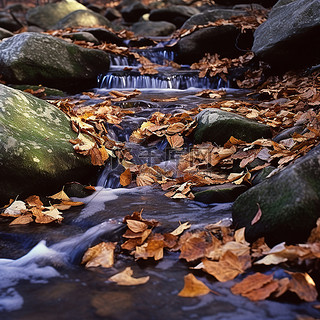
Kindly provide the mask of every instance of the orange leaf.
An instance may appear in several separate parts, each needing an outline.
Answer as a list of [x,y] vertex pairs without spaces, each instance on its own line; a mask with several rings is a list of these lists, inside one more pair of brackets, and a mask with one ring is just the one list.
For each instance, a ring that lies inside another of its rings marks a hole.
[[260,219],[262,215],[262,212],[259,204],[257,202],[258,210],[255,216],[251,222],[251,226],[252,225],[258,222]]
[[296,293],[299,297],[301,299],[305,301],[310,302],[315,301],[318,295],[313,279],[306,273],[302,273],[296,272],[297,273],[286,272],[291,275],[289,290]]
[[126,186],[130,185],[131,181],[132,181],[132,177],[130,169],[129,168],[125,170],[120,176],[120,183],[122,186]]
[[109,268],[113,266],[114,262],[114,250],[116,246],[116,243],[106,242],[102,242],[97,245],[87,250],[84,255],[81,262],[82,264],[86,264],[86,268],[93,267],[101,266],[107,268]]
[[127,221],[128,228],[132,231],[136,233],[139,233],[144,231],[148,228],[147,224],[141,221],[133,220],[127,220],[126,223]]
[[111,281],[115,282],[119,285],[129,286],[134,285],[138,285],[143,284],[149,281],[149,276],[138,278],[133,278],[132,276],[133,272],[131,268],[129,267],[128,266],[125,270],[109,278],[109,281]]
[[184,288],[179,292],[178,296],[183,297],[193,297],[200,296],[208,294],[211,290],[202,282],[196,278],[193,274],[190,273],[184,277]]
[[39,196],[33,195],[31,196],[30,196],[24,201],[31,207],[36,207],[41,208],[43,205],[42,201],[40,200]]

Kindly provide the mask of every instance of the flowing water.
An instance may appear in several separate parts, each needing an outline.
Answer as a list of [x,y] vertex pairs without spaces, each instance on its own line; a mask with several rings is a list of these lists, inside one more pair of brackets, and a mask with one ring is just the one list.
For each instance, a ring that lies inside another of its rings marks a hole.
[[[318,313],[309,303],[283,301],[279,302],[268,300],[254,303],[245,298],[231,294],[230,288],[235,282],[220,283],[201,272],[194,272],[196,276],[219,295],[212,293],[198,298],[182,298],[177,295],[183,287],[184,275],[190,272],[189,266],[179,258],[179,253],[166,253],[163,259],[158,262],[135,260],[131,257],[116,251],[115,265],[110,269],[99,268],[85,269],[80,263],[84,252],[90,247],[102,241],[119,241],[124,231],[122,220],[124,216],[143,209],[143,217],[147,219],[157,219],[160,223],[159,232],[173,231],[182,222],[190,221],[193,230],[221,220],[231,221],[231,203],[205,205],[198,202],[187,200],[174,200],[166,198],[160,189],[149,187],[142,187],[129,189],[119,188],[119,175],[122,169],[115,163],[108,163],[97,182],[97,191],[89,197],[80,200],[86,203],[83,209],[75,209],[64,214],[65,218],[61,225],[48,225],[8,226],[5,220],[0,226],[0,319],[36,320],[41,319],[212,319],[233,319],[237,320],[264,319],[290,320],[297,319],[298,315],[317,317]],[[119,58],[108,75],[102,75],[99,79],[99,87],[94,91],[102,93],[110,89],[133,88],[143,88],[143,94],[131,100],[120,103],[121,107],[134,109],[136,113],[125,118],[122,124],[123,130],[110,125],[108,129],[112,137],[121,141],[127,141],[132,131],[155,111],[171,113],[193,108],[198,104],[209,101],[195,96],[195,92],[203,88],[228,85],[217,79],[213,81],[209,79],[198,80],[194,72],[185,67],[180,76],[165,68],[160,76],[139,78],[135,70],[120,76],[124,64],[133,63]],[[167,169],[175,169],[178,153],[169,150],[165,141],[148,148],[126,143],[137,163],[157,164]],[[139,286],[122,287],[108,281],[109,277],[123,270],[128,266],[132,267],[135,277],[150,276],[149,282]],[[151,98],[158,97],[179,97],[177,103],[151,103]],[[227,89],[227,98],[243,94],[243,92]],[[181,87],[182,82],[187,83],[182,77],[192,78],[192,82]],[[168,52],[160,52],[160,58],[170,56]],[[282,273],[278,268],[267,272]]]

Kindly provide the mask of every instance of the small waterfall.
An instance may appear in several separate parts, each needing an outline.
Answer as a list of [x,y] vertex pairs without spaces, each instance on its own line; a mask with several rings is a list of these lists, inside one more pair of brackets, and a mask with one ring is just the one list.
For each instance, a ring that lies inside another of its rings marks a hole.
[[215,89],[228,86],[220,77],[210,78],[206,77],[202,78],[198,78],[198,71],[186,70],[184,71],[177,71],[174,73],[165,72],[152,75],[141,75],[137,72],[133,71],[131,72],[121,71],[109,73],[105,75],[100,75],[98,79],[98,84],[99,88],[108,89],[174,89],[185,90],[189,88],[210,89]]

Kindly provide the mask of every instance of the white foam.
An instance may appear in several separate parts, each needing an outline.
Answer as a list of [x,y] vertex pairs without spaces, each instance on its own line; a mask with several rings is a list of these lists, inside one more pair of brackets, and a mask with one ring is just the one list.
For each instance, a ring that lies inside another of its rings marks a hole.
[[9,288],[0,294],[0,311],[6,311],[8,312],[18,310],[23,306],[24,301],[22,297],[15,289],[11,288]]

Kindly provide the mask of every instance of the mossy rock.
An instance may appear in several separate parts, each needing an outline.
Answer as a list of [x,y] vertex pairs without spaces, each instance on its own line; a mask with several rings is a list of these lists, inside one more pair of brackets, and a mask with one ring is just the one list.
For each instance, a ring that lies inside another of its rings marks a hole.
[[1,179],[0,188],[0,201],[3,205],[10,197],[14,198],[19,195],[20,199],[33,194],[49,194],[58,190],[68,181],[77,181],[88,183],[96,179],[97,169],[91,165],[90,159],[75,153],[69,139],[74,139],[77,135],[71,130],[69,120],[65,114],[57,108],[45,101],[23,92],[0,84],[0,175]]
[[88,10],[85,6],[76,1],[72,0],[64,0],[56,3],[50,3],[42,6],[38,6],[34,8],[28,10],[26,18],[29,24],[38,26],[46,30],[50,29],[53,26],[60,20],[72,12],[79,10]]
[[[310,233],[311,229],[315,227],[317,219],[320,217],[320,186],[319,182],[320,178],[320,147],[316,147],[306,155],[295,162],[276,175],[274,175],[253,187],[238,197],[233,206],[233,220],[236,228],[246,227],[246,240],[252,242],[261,237],[265,237],[268,244],[273,245],[285,241],[289,243],[300,243],[306,240]],[[258,211],[258,207],[258,203],[262,213],[260,220],[253,224],[251,223]]]
[[109,69],[109,55],[101,50],[87,49],[51,36],[43,34],[25,32],[3,40],[0,44],[0,72],[4,80],[12,84],[29,84],[40,85],[61,89],[66,91],[71,90],[84,90],[96,86],[97,80],[97,76],[101,73],[106,73]]
[[198,123],[194,133],[194,138],[196,143],[200,143],[209,141],[222,146],[231,136],[248,142],[252,142],[260,138],[271,138],[271,131],[269,127],[265,125],[230,112],[223,111],[219,109],[212,108],[203,110],[197,117]]

